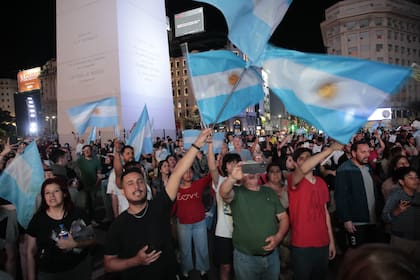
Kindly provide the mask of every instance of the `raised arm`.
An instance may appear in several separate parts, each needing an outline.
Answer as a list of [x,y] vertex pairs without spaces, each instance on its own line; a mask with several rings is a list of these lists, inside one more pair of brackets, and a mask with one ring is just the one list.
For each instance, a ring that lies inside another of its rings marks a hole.
[[207,142],[208,144],[208,153],[207,158],[209,170],[212,178],[213,185],[216,186],[218,185],[219,175],[217,167],[216,162],[215,156],[213,148],[213,143],[211,138],[209,138]]
[[194,142],[187,152],[177,164],[169,179],[166,187],[166,191],[171,200],[175,200],[177,194],[181,179],[183,175],[191,166],[199,150],[206,144],[207,140],[211,135],[212,129],[209,128],[202,130],[200,134]]
[[234,198],[234,192],[233,188],[235,183],[243,178],[242,166],[242,162],[236,163],[233,168],[232,172],[223,182],[220,187],[219,192],[220,195],[226,203],[230,203]]
[[123,169],[122,161],[120,151],[121,153],[121,150],[120,143],[118,138],[117,138],[115,139],[114,140],[114,155],[113,166],[115,174],[115,183],[117,186],[117,187],[121,189],[122,188],[121,183],[121,176]]
[[334,151],[343,149],[343,145],[340,144],[336,142],[329,147],[321,152],[316,154],[312,156],[308,159],[300,166],[296,165],[295,171],[293,173],[293,180],[292,184],[294,184],[290,187],[294,188],[309,172],[312,172],[313,168],[317,165]]

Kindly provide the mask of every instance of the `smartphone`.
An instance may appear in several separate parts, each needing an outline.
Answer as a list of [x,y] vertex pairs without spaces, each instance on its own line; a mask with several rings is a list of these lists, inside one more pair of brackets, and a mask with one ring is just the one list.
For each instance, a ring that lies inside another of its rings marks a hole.
[[244,163],[242,166],[242,172],[246,174],[254,174],[265,173],[266,171],[266,164],[264,163]]

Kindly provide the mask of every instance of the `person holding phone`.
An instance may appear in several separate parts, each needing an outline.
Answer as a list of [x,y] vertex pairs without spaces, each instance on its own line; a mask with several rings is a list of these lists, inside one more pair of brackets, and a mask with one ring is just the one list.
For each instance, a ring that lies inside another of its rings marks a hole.
[[[236,280],[255,279],[279,279],[280,273],[280,262],[278,252],[278,246],[285,236],[289,227],[289,218],[277,195],[271,188],[259,185],[257,174],[245,174],[242,161],[233,164],[232,171],[224,181],[220,187],[219,192],[224,202],[230,205],[234,227],[232,237],[234,249],[233,256],[233,262]],[[238,186],[235,185],[239,180],[243,180],[243,184]]]
[[420,183],[417,171],[411,167],[401,167],[396,170],[394,176],[401,187],[392,192],[387,200],[383,209],[382,216],[384,221],[391,224],[391,239],[390,244],[405,251],[410,254],[417,263],[417,266],[420,266],[420,229],[419,225],[420,221]]
[[176,199],[182,177],[191,166],[198,151],[206,144],[207,139],[213,130],[209,128],[202,131],[188,151],[177,164],[168,181],[165,188],[152,200],[147,200],[147,187],[144,176],[141,170],[137,168],[125,168],[121,175],[121,182],[122,190],[127,199],[129,205],[127,210],[120,214],[111,225],[107,233],[104,248],[104,267],[106,272],[121,272],[120,279],[124,280],[139,279],[175,279],[176,269],[176,259],[171,236],[170,215],[174,200]]

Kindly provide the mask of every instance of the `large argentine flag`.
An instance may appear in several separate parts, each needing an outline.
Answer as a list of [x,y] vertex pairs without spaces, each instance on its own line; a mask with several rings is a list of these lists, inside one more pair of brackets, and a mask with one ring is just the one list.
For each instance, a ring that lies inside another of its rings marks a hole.
[[146,105],[145,105],[143,110],[130,135],[127,141],[127,144],[133,146],[135,153],[135,158],[138,162],[140,159],[141,154],[148,154],[153,152],[153,147],[152,130]]
[[18,222],[26,229],[30,221],[35,210],[35,202],[37,194],[40,192],[44,177],[44,173],[38,149],[34,141],[26,147],[24,152],[22,155],[18,155],[3,172],[0,177],[0,196],[14,204],[17,210],[17,214]]
[[[221,122],[241,113],[244,109],[257,103],[264,98],[264,94],[261,79],[254,68],[245,68],[245,62],[231,51],[223,50],[218,50],[199,53],[188,54],[188,65],[192,82],[195,97],[201,114],[202,120],[206,125],[216,122]],[[233,95],[224,107],[225,101],[232,92]]]
[[231,42],[235,44],[241,51],[247,55],[254,65],[258,65],[258,60],[271,36],[274,31],[285,15],[292,1],[293,0],[195,0],[197,1],[207,3],[216,7],[222,12],[226,20],[228,27],[228,36]]
[[77,106],[68,109],[68,114],[79,135],[83,134],[88,126],[101,128],[113,126],[114,127],[118,125],[118,117],[117,102],[116,97],[111,97],[103,99],[96,101],[87,103]]
[[411,68],[391,65],[365,60],[347,57],[317,54],[310,54],[268,46],[263,56],[263,68],[268,74],[268,81],[270,89],[280,98],[290,113],[304,119],[333,138],[342,143],[348,143],[354,133],[364,125],[368,118],[383,101],[398,90],[405,80],[409,77],[411,72]]

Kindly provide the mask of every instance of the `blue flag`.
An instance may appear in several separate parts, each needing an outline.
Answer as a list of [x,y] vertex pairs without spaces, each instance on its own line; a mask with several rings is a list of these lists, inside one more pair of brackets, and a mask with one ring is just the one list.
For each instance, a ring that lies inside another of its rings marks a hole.
[[[253,68],[246,68],[243,60],[232,52],[225,50],[218,50],[205,52],[189,54],[187,57],[189,70],[196,100],[201,114],[202,120],[206,125],[216,122],[221,122],[239,114],[245,109],[260,102],[264,98],[264,93],[261,78]],[[226,107],[224,107],[226,99],[232,94],[232,98],[227,102]],[[238,86],[234,89],[235,83]]]
[[228,36],[231,42],[237,46],[242,52],[246,54],[254,65],[259,65],[258,61],[264,49],[272,34],[285,15],[292,1],[293,0],[262,0],[258,1],[252,0],[198,0],[196,1],[207,3],[216,7],[222,12],[226,20],[228,28]]
[[411,71],[410,67],[403,67],[349,57],[318,54],[310,54],[268,46],[263,56],[263,69],[267,72],[269,87],[282,101],[289,113],[304,119],[318,129],[326,132],[329,136],[342,143],[348,143],[352,137],[366,122],[368,118],[383,101],[396,92],[406,79],[410,77]]
[[149,119],[148,111],[146,105],[145,105],[143,110],[130,135],[127,141],[127,144],[133,146],[135,153],[135,160],[139,161],[141,154],[149,154],[153,152],[153,148],[152,129]]
[[87,140],[87,142],[89,145],[92,141],[95,142],[97,138],[96,135],[97,137],[96,127],[93,127],[91,130],[90,134]]
[[44,172],[39,152],[34,140],[25,149],[23,154],[17,156],[3,172],[0,177],[0,196],[14,204],[17,210],[17,215],[18,221],[22,227],[26,229],[32,217],[35,210],[35,205],[36,197],[41,190],[41,186],[44,180]]
[[118,125],[118,117],[117,102],[116,97],[111,97],[103,99],[96,101],[87,103],[77,106],[68,109],[68,114],[79,135],[83,134],[88,126],[101,128],[113,126],[114,127]]
[[[188,150],[197,138],[201,132],[202,131],[198,130],[188,129],[190,130],[185,130],[183,131],[183,135],[184,149]],[[213,144],[213,152],[216,153],[220,153],[224,140],[225,136],[225,132],[216,132],[212,134]],[[206,144],[205,146],[201,147],[201,151],[202,151],[207,154],[208,149],[208,145]]]

